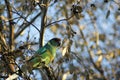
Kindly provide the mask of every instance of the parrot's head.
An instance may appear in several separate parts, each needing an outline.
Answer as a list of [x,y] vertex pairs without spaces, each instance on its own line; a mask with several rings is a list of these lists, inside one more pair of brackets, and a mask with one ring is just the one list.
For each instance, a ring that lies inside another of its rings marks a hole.
[[50,43],[50,44],[56,47],[59,47],[61,44],[61,39],[59,38],[53,38],[49,41]]

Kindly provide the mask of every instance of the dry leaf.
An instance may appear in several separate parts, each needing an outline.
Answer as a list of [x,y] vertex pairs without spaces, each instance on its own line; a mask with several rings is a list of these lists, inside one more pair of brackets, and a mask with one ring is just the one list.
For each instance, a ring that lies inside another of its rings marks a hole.
[[102,61],[103,57],[101,54],[100,56],[99,56],[97,61],[100,62]]
[[67,80],[67,78],[70,73],[68,70],[67,72],[63,74],[62,80]]
[[66,52],[67,54],[68,47],[65,47],[62,51],[62,56],[65,56]]

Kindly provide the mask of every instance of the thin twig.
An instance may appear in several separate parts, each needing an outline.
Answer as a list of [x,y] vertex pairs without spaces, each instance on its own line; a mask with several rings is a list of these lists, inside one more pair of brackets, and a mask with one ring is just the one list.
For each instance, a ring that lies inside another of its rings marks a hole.
[[106,80],[104,76],[104,71],[96,65],[92,58],[92,53],[89,47],[88,48],[88,43],[87,42],[81,29],[80,28],[80,32],[81,34],[83,39],[87,45],[86,47],[89,54],[90,60],[93,65],[98,72],[102,75],[105,80]]
[[[15,13],[20,16],[20,18],[24,19],[28,23],[30,24],[39,31],[38,32],[40,32],[40,30],[33,23],[30,22],[24,17],[20,13],[18,13],[18,11],[14,7],[13,8],[15,11],[12,12]],[[20,27],[22,27],[24,24],[21,25]],[[16,12],[15,12],[16,11]],[[31,20],[32,21],[32,20]]]
[[[15,40],[29,25],[31,25],[35,28],[40,32],[40,30],[33,23],[36,20],[36,18],[38,18],[41,15],[41,12],[38,13],[31,21],[27,21],[27,19],[20,14],[18,12],[13,6],[14,9],[15,11],[12,12],[15,13],[20,16],[20,17],[23,18],[28,24],[25,25],[24,27],[22,26],[22,29],[18,33],[15,34]],[[16,11],[16,12],[15,12]]]
[[63,21],[67,21],[71,19],[74,15],[70,16],[69,18],[63,19],[56,21],[53,22],[46,25],[45,27],[47,27],[53,24]]

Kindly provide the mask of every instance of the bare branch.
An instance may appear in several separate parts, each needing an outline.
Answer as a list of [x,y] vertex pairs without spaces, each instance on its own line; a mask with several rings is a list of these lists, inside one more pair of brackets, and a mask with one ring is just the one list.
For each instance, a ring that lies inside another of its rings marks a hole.
[[69,18],[63,19],[50,23],[45,26],[46,27],[47,27],[53,24],[63,21],[67,21],[71,19],[74,15],[70,16]]
[[[103,72],[102,68],[98,67],[93,60],[92,55],[92,53],[89,47],[87,45],[86,47],[89,54],[90,60],[93,65],[97,71],[101,74],[104,79],[105,79],[104,74],[104,70]],[[80,32],[82,36],[82,37],[86,44],[88,44],[81,29],[80,28]]]
[[[9,41],[10,51],[13,51],[14,47],[14,25],[12,21],[13,20],[9,20],[9,33],[10,31],[9,37]],[[8,0],[5,0],[5,2],[7,9],[7,14],[9,19],[12,19],[12,9]],[[15,70],[14,65],[12,64],[8,64],[12,72],[16,71]],[[12,61],[11,59],[10,61]]]
[[[12,20],[9,20],[9,28],[10,32],[9,39],[9,43],[11,51],[13,50],[13,45],[14,47],[13,43],[14,45],[14,26]],[[8,13],[7,14],[9,19],[12,19],[12,9],[8,0],[5,0],[5,2],[7,9]]]
[[16,14],[17,14],[21,17],[27,22],[29,22],[24,26],[23,26],[21,30],[15,34],[15,39],[25,30],[28,26],[32,25],[34,27],[40,32],[40,30],[33,24],[32,24],[41,14],[41,12],[36,15],[31,21],[27,21],[26,18],[23,17],[23,16],[16,12]]
[[47,9],[47,1],[49,0],[44,0],[43,3],[45,5],[39,7],[42,8],[41,23],[41,24],[39,36],[40,36],[39,39],[39,43],[40,41],[39,47],[43,46],[44,34],[45,25],[45,21]]

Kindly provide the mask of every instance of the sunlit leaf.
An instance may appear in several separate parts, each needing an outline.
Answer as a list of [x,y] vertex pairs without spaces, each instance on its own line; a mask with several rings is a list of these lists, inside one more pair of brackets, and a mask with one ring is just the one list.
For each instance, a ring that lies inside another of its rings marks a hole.
[[94,16],[93,12],[91,10],[87,10],[87,12],[90,16]]
[[116,49],[116,51],[118,55],[119,57],[120,55],[120,49]]
[[98,62],[96,62],[97,67],[100,67],[101,66],[101,62],[96,61]]
[[113,52],[108,52],[106,56],[107,60],[109,60],[115,57],[115,53]]
[[20,35],[21,36],[23,36],[25,33],[23,30]]
[[62,80],[67,80],[67,78],[70,73],[68,70],[67,72],[63,74]]
[[55,35],[57,32],[57,30],[59,26],[58,24],[55,25],[50,27],[50,29]]
[[97,55],[101,55],[102,54],[102,50],[98,50],[97,53]]
[[67,52],[68,51],[68,47],[64,47],[66,48],[63,48],[62,52],[62,56],[66,56],[65,55]]
[[100,62],[103,60],[103,56],[101,55],[99,56],[97,61]]
[[85,28],[85,26],[79,26],[80,30],[84,30]]
[[86,42],[84,42],[84,46],[87,46],[89,44]]

